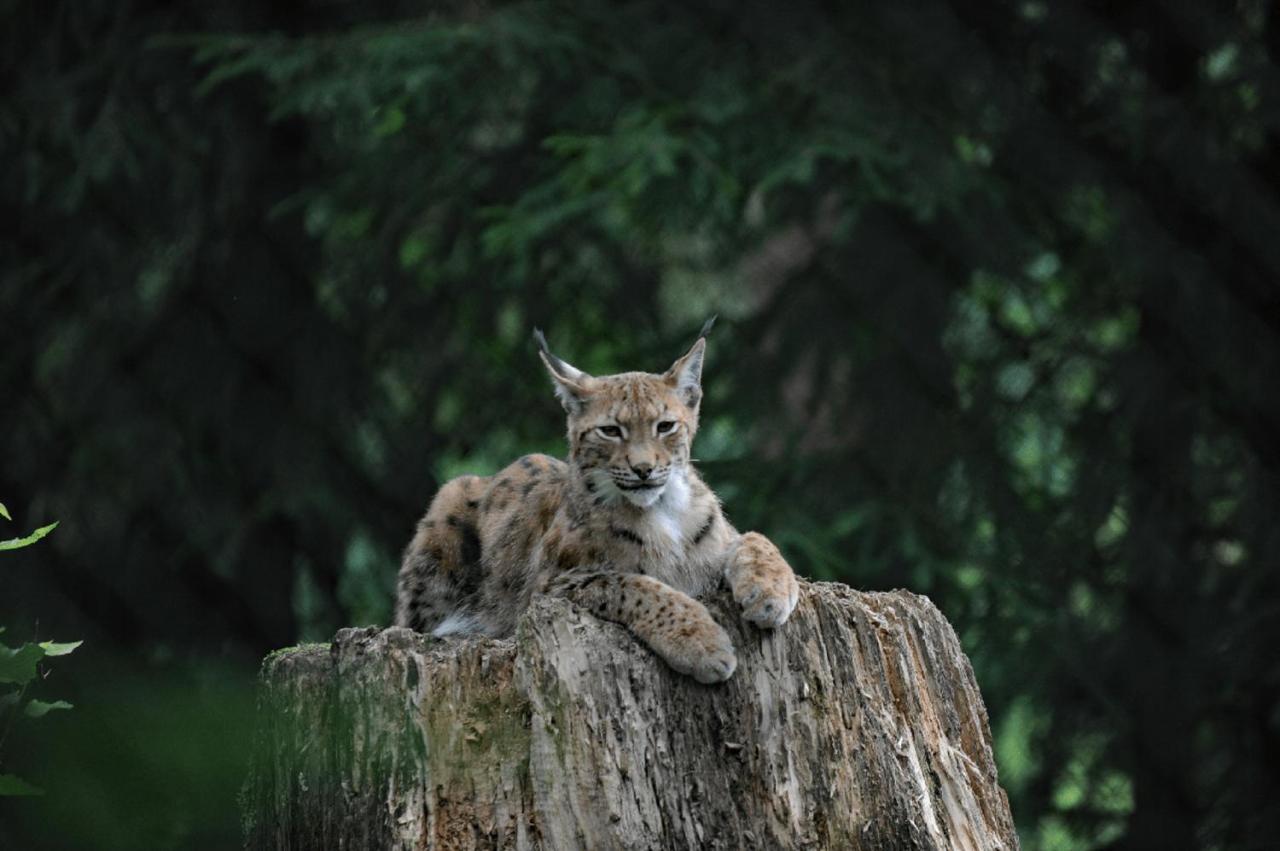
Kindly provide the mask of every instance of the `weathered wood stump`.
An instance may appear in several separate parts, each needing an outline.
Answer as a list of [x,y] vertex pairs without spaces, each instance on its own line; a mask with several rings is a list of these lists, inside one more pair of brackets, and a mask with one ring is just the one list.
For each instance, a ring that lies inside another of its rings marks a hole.
[[799,607],[786,627],[770,635],[741,623],[727,594],[708,603],[739,649],[739,667],[728,683],[708,687],[676,674],[623,630],[552,598],[536,600],[512,640],[439,641],[402,628],[342,630],[331,644],[275,653],[263,665],[256,754],[243,799],[248,849],[640,849],[715,848],[964,849],[974,851],[1019,848],[1006,797],[997,782],[987,718],[973,673],[948,622],[927,599],[905,592],[859,593],[839,584],[804,584]]

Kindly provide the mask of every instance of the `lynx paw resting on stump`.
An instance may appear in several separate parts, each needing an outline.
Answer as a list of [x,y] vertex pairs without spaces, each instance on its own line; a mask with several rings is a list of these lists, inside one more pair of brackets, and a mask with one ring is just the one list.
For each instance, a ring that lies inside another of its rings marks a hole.
[[624,625],[678,672],[692,676],[701,683],[717,683],[728,679],[736,668],[737,662],[731,639],[702,603],[660,581],[647,576],[620,574],[603,571],[580,571],[560,577],[549,590],[554,594],[566,597],[595,615]]
[[738,546],[731,556],[725,573],[735,601],[742,607],[744,618],[757,627],[771,629],[784,624],[793,612],[798,601],[799,585],[793,572],[775,545],[764,536],[755,532],[744,533]]
[[677,672],[690,675],[703,684],[723,682],[732,675],[737,666],[736,654],[730,637],[699,602],[689,600],[697,607],[685,622],[661,627],[647,634],[640,633],[648,645]]

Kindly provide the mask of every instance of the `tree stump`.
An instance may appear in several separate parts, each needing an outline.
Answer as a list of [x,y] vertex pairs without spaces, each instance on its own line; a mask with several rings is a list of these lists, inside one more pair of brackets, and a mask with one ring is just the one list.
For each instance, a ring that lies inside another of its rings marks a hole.
[[773,634],[743,624],[726,593],[709,600],[711,611],[735,639],[740,665],[728,683],[707,687],[674,672],[623,629],[550,597],[535,600],[512,640],[437,640],[402,628],[341,630],[330,646],[303,647],[270,655],[263,666],[255,757],[243,795],[248,849],[810,849],[1018,849],[1006,795],[998,785],[986,713],[970,666],[949,623],[928,599],[905,592],[859,593],[836,583],[804,583],[799,606],[788,624]]

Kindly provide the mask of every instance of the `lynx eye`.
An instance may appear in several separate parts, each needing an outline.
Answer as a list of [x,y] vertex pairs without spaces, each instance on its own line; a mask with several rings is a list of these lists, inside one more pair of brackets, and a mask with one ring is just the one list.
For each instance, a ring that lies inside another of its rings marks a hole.
[[656,430],[658,434],[665,434],[671,432],[675,427],[676,423],[673,421],[662,421],[657,423]]
[[597,427],[599,433],[606,437],[613,438],[618,438],[622,437],[622,430],[619,426],[613,425],[606,425]]

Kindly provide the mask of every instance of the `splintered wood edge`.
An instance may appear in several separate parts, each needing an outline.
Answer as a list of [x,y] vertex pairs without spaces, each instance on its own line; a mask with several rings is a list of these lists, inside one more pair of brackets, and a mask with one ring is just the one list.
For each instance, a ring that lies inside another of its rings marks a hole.
[[[443,660],[461,653],[479,650],[499,657],[507,653],[520,656],[519,637],[526,633],[530,621],[544,622],[567,616],[588,617],[565,600],[546,596],[535,598],[522,617],[515,636],[502,639],[479,637],[440,639],[402,627],[360,627],[339,629],[331,643],[305,643],[272,651],[262,661],[259,678],[266,685],[300,677],[329,676],[335,669],[337,657],[345,653],[376,654],[379,649],[399,648],[419,652],[427,662]],[[829,604],[838,609],[855,608],[875,622],[899,625],[905,620],[919,618],[919,625],[956,651],[972,682],[972,669],[951,624],[929,598],[904,589],[873,592],[860,591],[838,582],[812,582],[801,578],[799,606]],[[727,591],[720,590],[705,600],[718,620],[729,629],[745,634],[752,630],[744,624],[734,624],[737,608]],[[619,627],[618,640],[635,641]],[[783,625],[775,633],[785,640],[787,627]]]

